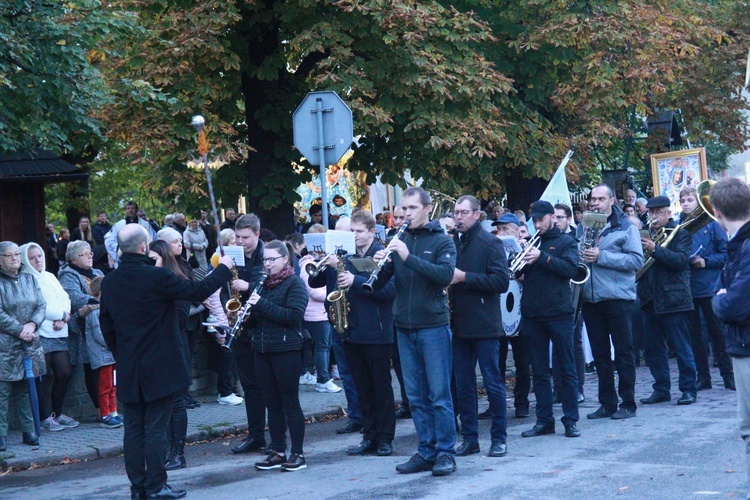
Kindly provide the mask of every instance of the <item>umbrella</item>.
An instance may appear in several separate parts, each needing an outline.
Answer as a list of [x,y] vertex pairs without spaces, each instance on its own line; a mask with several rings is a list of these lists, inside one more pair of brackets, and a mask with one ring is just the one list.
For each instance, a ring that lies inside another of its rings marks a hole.
[[38,397],[36,388],[35,377],[33,373],[33,362],[31,354],[31,343],[27,342],[24,348],[23,364],[26,378],[29,388],[29,396],[30,404],[34,421],[35,429],[37,436],[41,435],[41,430],[39,410]]

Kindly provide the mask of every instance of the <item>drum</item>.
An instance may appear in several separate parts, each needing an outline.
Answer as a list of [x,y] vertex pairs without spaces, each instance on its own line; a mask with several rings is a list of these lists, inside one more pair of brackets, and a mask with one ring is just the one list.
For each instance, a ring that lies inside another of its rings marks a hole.
[[519,336],[520,328],[521,314],[520,303],[522,292],[522,286],[517,280],[510,280],[507,292],[501,295],[501,308],[503,328],[506,336],[511,337]]

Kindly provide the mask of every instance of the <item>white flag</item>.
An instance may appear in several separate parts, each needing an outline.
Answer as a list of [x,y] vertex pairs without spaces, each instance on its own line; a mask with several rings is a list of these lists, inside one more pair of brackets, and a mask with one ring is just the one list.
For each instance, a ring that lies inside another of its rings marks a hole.
[[541,200],[547,201],[554,206],[556,203],[564,204],[572,208],[566,177],[566,166],[573,153],[571,149],[561,163],[545,190],[540,199]]

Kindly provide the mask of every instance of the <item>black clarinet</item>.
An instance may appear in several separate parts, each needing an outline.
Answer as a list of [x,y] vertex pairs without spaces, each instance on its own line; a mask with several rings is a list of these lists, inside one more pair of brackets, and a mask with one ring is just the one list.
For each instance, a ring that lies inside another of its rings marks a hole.
[[[363,290],[369,293],[373,293],[373,285],[376,280],[379,273],[382,269],[390,257],[392,250],[388,250],[386,254],[383,259],[379,263],[377,269],[373,270],[367,282],[362,285]],[[408,227],[411,221],[407,220],[400,228],[397,233],[391,241],[399,239],[403,236],[403,234]]]
[[[243,323],[245,322],[251,311],[251,304],[247,301],[237,314],[236,320],[231,329],[227,333],[228,338],[226,343],[221,346],[227,350],[231,350],[231,345],[234,339],[240,336]],[[264,272],[260,277],[255,289],[250,294],[250,296],[260,293],[268,276],[268,274]]]

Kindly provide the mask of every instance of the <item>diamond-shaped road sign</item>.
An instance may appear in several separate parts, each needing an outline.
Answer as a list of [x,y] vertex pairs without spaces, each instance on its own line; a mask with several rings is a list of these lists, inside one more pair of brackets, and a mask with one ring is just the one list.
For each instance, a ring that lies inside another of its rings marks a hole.
[[[317,91],[308,93],[293,114],[293,138],[295,147],[301,152],[312,165],[320,166],[321,161],[319,147],[324,147],[324,165],[331,165],[337,163],[350,148],[353,138],[353,124],[352,111],[340,97],[333,91]],[[318,127],[322,123],[323,134],[321,138]],[[322,137],[323,145],[319,144]],[[321,122],[318,115],[322,117]]]

